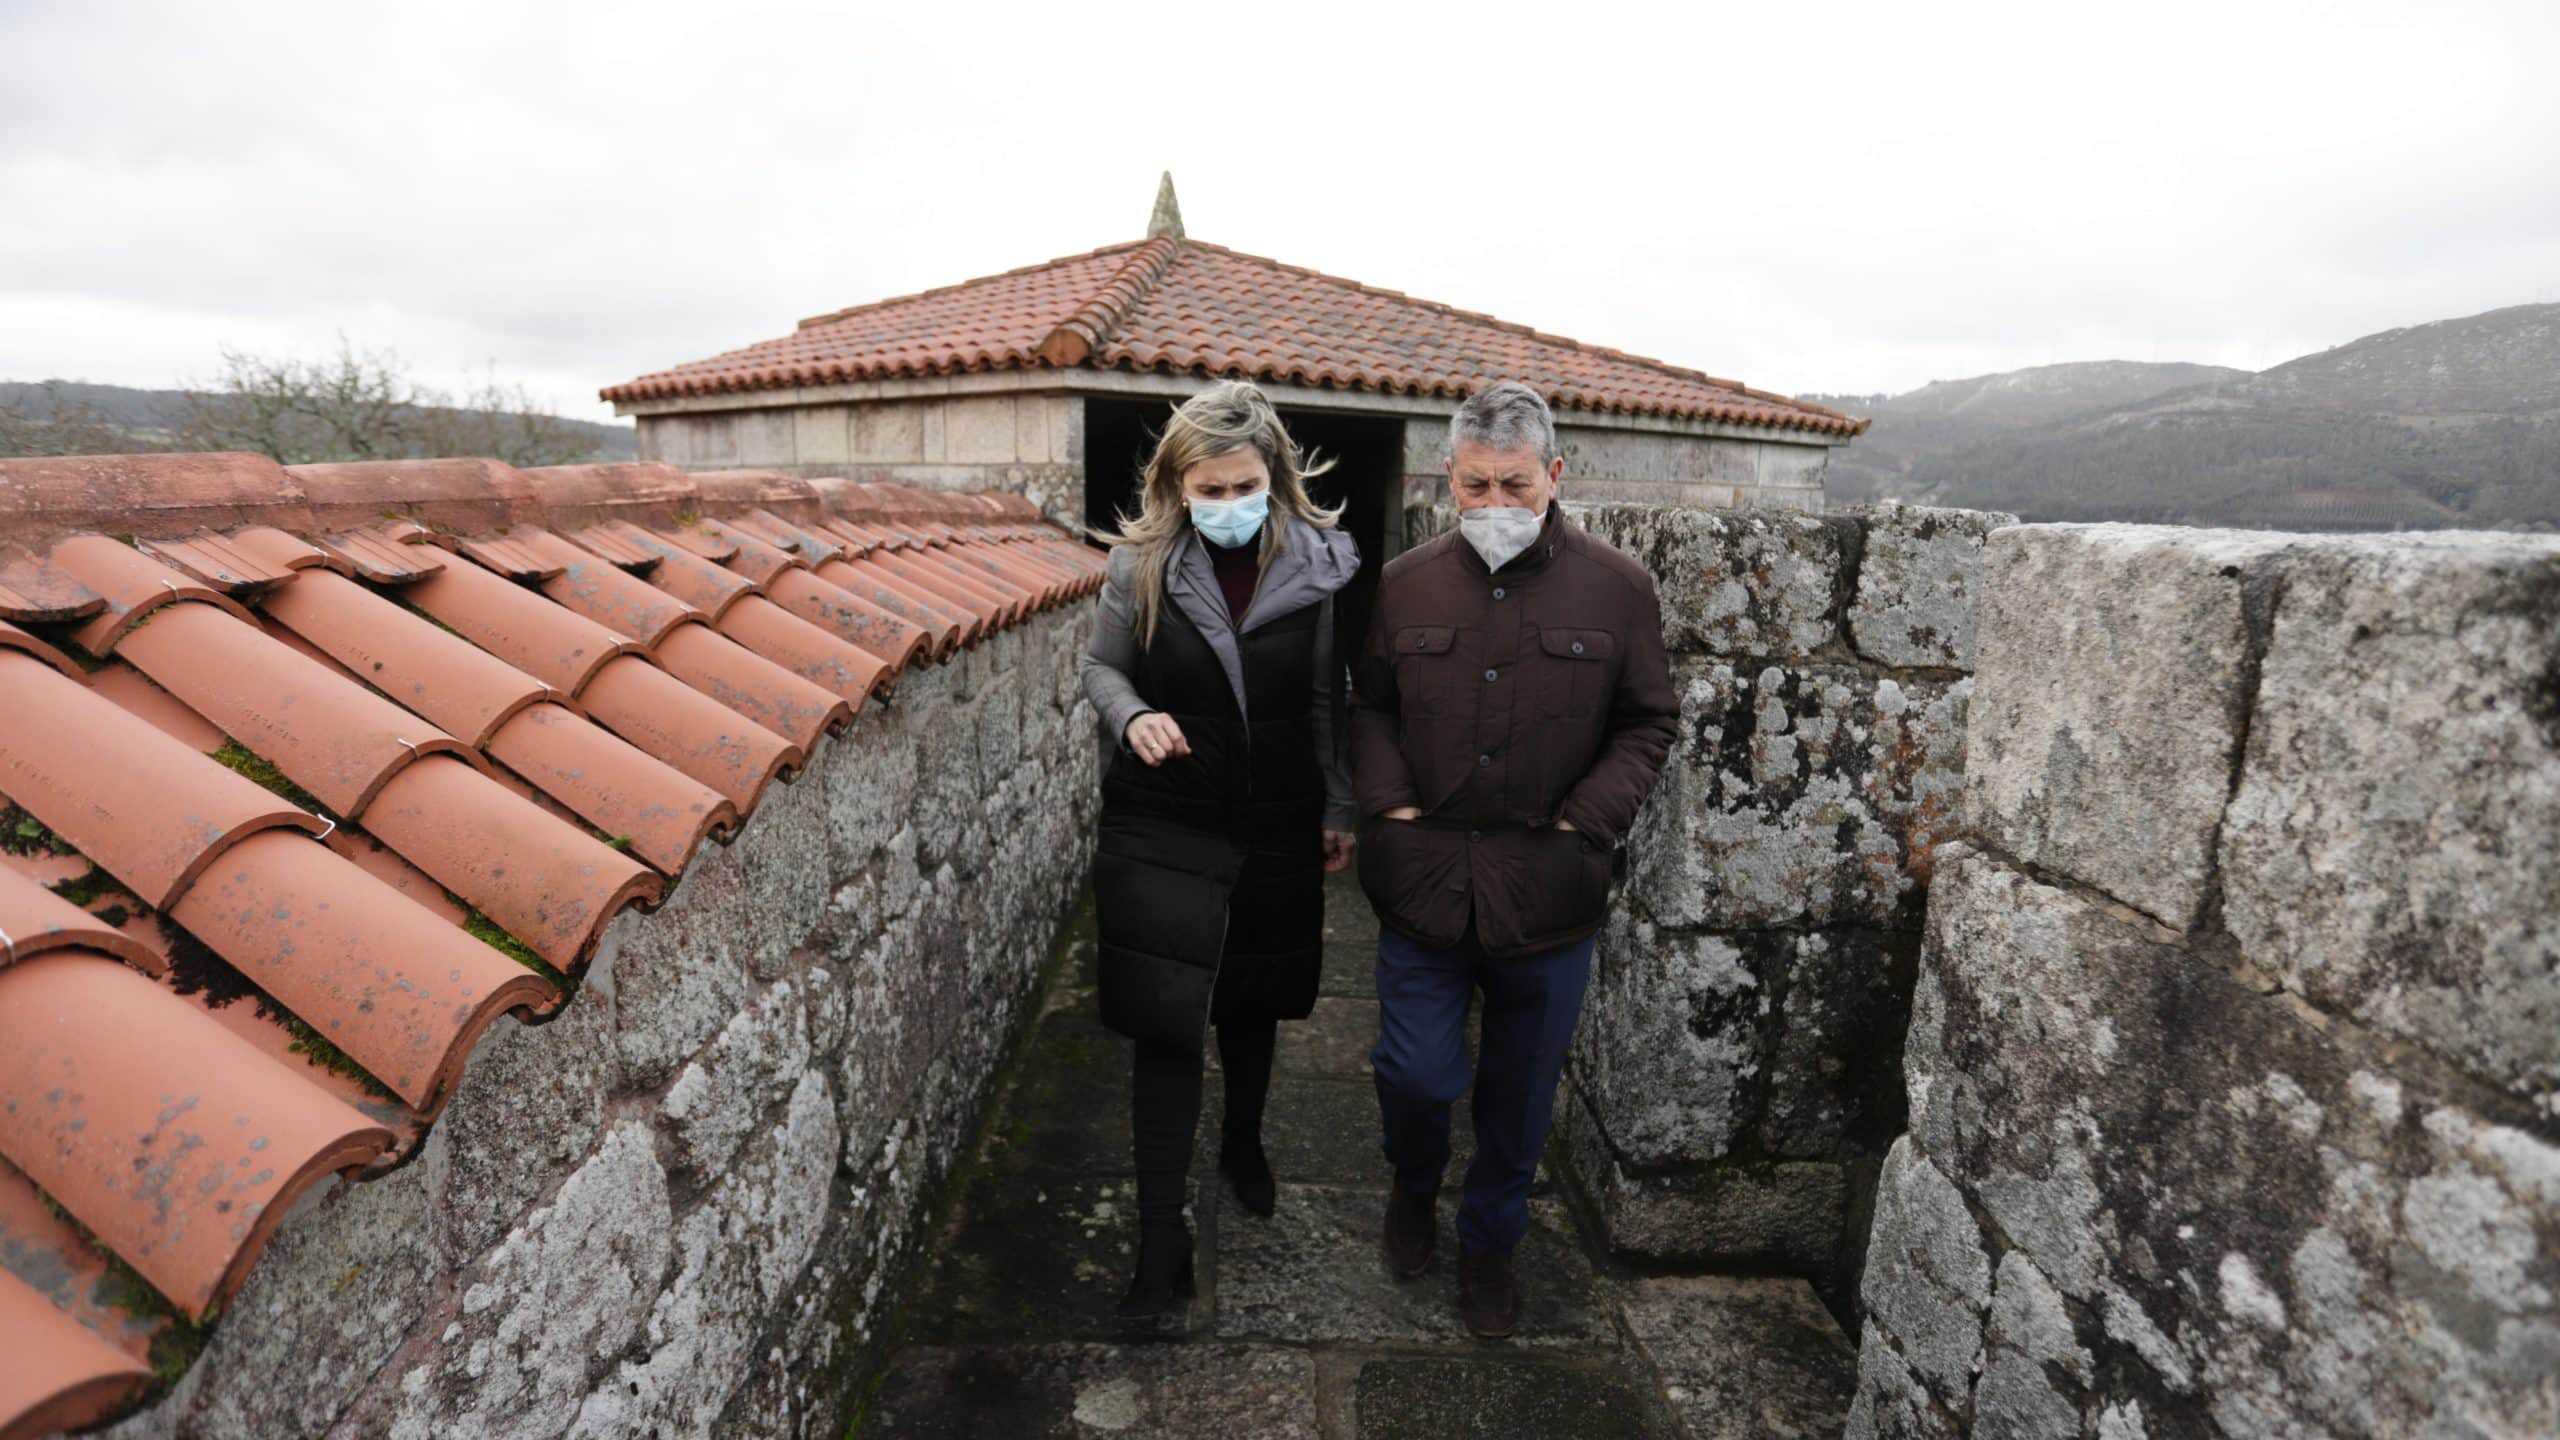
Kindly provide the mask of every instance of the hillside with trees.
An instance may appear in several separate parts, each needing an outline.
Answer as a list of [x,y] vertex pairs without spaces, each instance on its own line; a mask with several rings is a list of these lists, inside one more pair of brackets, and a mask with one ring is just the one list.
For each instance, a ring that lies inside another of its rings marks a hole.
[[633,427],[560,418],[522,388],[486,375],[453,392],[416,381],[395,354],[360,351],[343,342],[337,354],[316,360],[225,352],[217,379],[197,390],[151,390],[70,381],[0,382],[0,456],[225,450],[264,453],[283,463],[469,455],[495,457],[520,466],[631,459],[637,450]]
[[1875,419],[1869,434],[1834,456],[1830,494],[1836,504],[1887,497],[2010,510],[2038,520],[2117,520],[2309,530],[2484,528],[2560,530],[2560,305],[2531,305],[2378,333],[2253,374],[2216,367],[2120,363],[2053,366],[1922,387],[1899,397],[1811,397]]

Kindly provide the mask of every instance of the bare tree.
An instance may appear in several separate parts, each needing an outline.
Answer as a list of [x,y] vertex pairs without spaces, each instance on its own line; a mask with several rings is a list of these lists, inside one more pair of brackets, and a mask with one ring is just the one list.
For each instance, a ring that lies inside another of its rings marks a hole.
[[397,458],[410,454],[410,413],[422,397],[390,352],[360,352],[341,334],[337,356],[322,361],[264,357],[224,348],[221,373],[210,384],[193,387],[183,437],[188,449],[258,451],[286,464],[333,460]]
[[170,447],[165,440],[149,435],[138,435],[83,399],[66,398],[59,382],[49,381],[40,385],[0,386],[0,457],[104,454],[164,450]]
[[520,385],[504,384],[490,371],[458,397],[414,381],[396,353],[358,349],[342,335],[336,355],[320,360],[268,357],[224,349],[220,376],[191,395],[181,442],[190,449],[256,451],[285,463],[471,455],[492,457],[517,465],[546,465],[579,459],[595,451],[594,442],[540,404]]

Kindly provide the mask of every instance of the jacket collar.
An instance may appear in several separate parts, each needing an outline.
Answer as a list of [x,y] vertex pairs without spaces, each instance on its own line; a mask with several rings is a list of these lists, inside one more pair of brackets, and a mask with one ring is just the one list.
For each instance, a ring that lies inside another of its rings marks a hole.
[[1239,636],[1339,591],[1357,572],[1357,551],[1347,535],[1337,530],[1320,530],[1294,517],[1275,517],[1271,523],[1287,524],[1287,545],[1258,579],[1255,595],[1240,626],[1230,615],[1205,544],[1196,531],[1187,531],[1176,541],[1167,576],[1167,597],[1199,632],[1218,657],[1235,696],[1240,716],[1247,711]]
[[1478,578],[1490,579],[1497,574],[1507,581],[1523,579],[1543,571],[1565,545],[1574,528],[1559,497],[1551,498],[1538,536],[1528,549],[1515,556],[1497,572],[1490,569],[1472,545],[1453,529],[1454,547],[1460,555],[1460,563]]

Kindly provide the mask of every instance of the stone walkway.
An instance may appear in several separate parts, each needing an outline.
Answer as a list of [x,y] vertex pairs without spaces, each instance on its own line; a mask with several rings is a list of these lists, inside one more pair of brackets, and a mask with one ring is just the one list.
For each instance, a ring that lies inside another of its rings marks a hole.
[[1283,1025],[1265,1142],[1282,1187],[1276,1216],[1255,1218],[1227,1197],[1213,1170],[1220,1097],[1212,1074],[1194,1175],[1199,1294],[1182,1326],[1137,1329],[1112,1314],[1131,1265],[1134,1196],[1127,1120],[1128,1046],[1095,1020],[1089,937],[1062,970],[961,1185],[946,1234],[855,1434],[882,1440],[1118,1436],[1133,1440],[1382,1440],[1566,1440],[1693,1436],[1703,1440],[1839,1435],[1852,1389],[1855,1350],[1803,1282],[1785,1279],[1643,1277],[1619,1271],[1584,1235],[1560,1190],[1542,1173],[1519,1263],[1529,1301],[1519,1336],[1501,1343],[1471,1340],[1454,1314],[1456,1238],[1448,1226],[1469,1129],[1462,1103],[1438,1256],[1424,1278],[1400,1285],[1382,1267],[1376,1241],[1386,1177],[1365,1053],[1374,1033],[1373,916],[1347,877],[1330,889],[1324,993],[1310,1022]]

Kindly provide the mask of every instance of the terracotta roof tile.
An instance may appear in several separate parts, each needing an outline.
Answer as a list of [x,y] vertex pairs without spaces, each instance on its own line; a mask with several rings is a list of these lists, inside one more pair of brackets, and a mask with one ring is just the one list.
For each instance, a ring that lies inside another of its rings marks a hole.
[[289,567],[262,563],[217,534],[205,531],[195,536],[172,540],[138,539],[135,548],[181,573],[235,597],[253,595],[280,585],[292,576]]
[[399,598],[466,640],[559,691],[575,696],[616,655],[642,653],[644,647],[465,560],[450,558],[442,570],[398,591]]
[[287,826],[318,834],[327,823],[203,757],[89,688],[22,654],[0,651],[0,688],[13,702],[0,708],[0,790],[156,908],[163,908],[225,849],[262,830]]
[[335,815],[357,821],[380,790],[404,767],[428,755],[447,753],[477,761],[476,753],[460,740],[279,642],[253,621],[246,623],[204,605],[167,606],[148,627],[125,636],[117,654],[251,752],[273,765]]
[[637,655],[625,655],[599,668],[580,696],[595,720],[639,749],[725,797],[743,817],[752,814],[769,784],[796,776],[805,763],[805,749]]
[[314,545],[346,563],[355,574],[368,581],[380,584],[408,584],[439,571],[445,562],[431,545],[404,543],[397,535],[414,527],[386,525],[314,538]]
[[574,829],[457,760],[431,755],[393,776],[363,820],[366,829],[554,966],[567,972],[581,967],[604,925],[627,904],[655,905],[664,882],[630,857]]
[[[573,976],[615,913],[656,902],[708,838],[722,839],[886,678],[1100,574],[1096,556],[1015,508],[738,473],[700,487],[667,466],[583,467],[527,474],[488,460],[280,468],[253,455],[0,460],[0,616],[1,729],[0,798],[48,829],[45,844],[0,862],[0,1185],[0,1320],[22,1344],[0,1352],[0,1435],[129,1402],[155,1320],[84,1299],[108,1260],[48,1207],[58,1203],[187,1314],[208,1315],[237,1284],[296,1191],[332,1171],[378,1173],[422,1141],[479,1035],[503,1011],[538,1019],[566,995],[524,951]],[[832,537],[859,498],[940,590],[853,556]],[[137,1107],[161,1093],[201,1098],[175,1118]],[[266,1136],[251,1165],[223,1147]],[[100,894],[84,911],[50,887]]]
[[653,646],[675,625],[709,620],[704,610],[638,577],[592,548],[582,548],[545,531],[526,532],[524,546],[556,569],[539,587],[551,600],[643,646]]
[[652,658],[673,676],[787,740],[805,754],[813,749],[823,736],[848,724],[854,710],[850,701],[705,625],[688,624],[675,627],[651,652]]
[[23,554],[14,556],[0,554],[0,618],[28,623],[67,621],[94,615],[105,607],[105,599],[70,577]]
[[519,710],[563,693],[353,580],[328,572],[307,573],[263,602],[264,615],[316,647],[374,689],[471,746],[485,747],[491,735]]
[[456,541],[457,548],[465,555],[491,570],[511,580],[537,582],[556,577],[562,571],[559,563],[515,539],[496,537],[466,538]]
[[51,1301],[15,1276],[0,1271],[0,1332],[9,1335],[17,1363],[0,1369],[0,1415],[14,1418],[6,1435],[31,1437],[84,1428],[120,1412],[146,1390],[152,1375],[151,1368],[101,1339],[94,1331],[56,1309]]
[[607,401],[645,401],[995,369],[1086,368],[1164,371],[1455,399],[1502,378],[1532,383],[1561,408],[1688,419],[1845,437],[1860,433],[1866,422],[1687,368],[1543,333],[1486,316],[1193,240],[1159,237],[803,320],[794,334],[642,376],[600,392]]
[[[149,980],[104,955],[69,949],[0,970],[0,1020],[13,1042],[0,1050],[0,1090],[16,1102],[0,1109],[0,1151],[182,1311],[203,1317],[236,1287],[264,1236],[282,1217],[295,1193],[331,1172],[359,1167],[390,1143],[391,1135],[226,1034]],[[274,845],[320,853],[319,847],[287,837],[260,837]]]
[[664,875],[680,875],[703,839],[728,835],[739,823],[738,807],[713,789],[684,775],[556,704],[542,704],[517,713],[485,744],[490,756],[605,834],[627,840],[633,853]]
[[49,951],[75,946],[103,953],[149,970],[157,959],[138,941],[14,870],[0,868],[0,966],[15,963]]
[[59,648],[28,632],[4,621],[0,621],[0,650],[13,650],[33,657],[53,667],[76,682],[82,678],[81,667]]
[[[0,1269],[37,1293],[58,1316],[71,1320],[135,1361],[147,1361],[152,1341],[168,1329],[167,1315],[133,1307],[111,1283],[111,1256],[90,1240],[24,1173],[0,1155]],[[0,1366],[12,1371],[10,1383],[19,1383],[12,1366]]]
[[132,547],[102,535],[84,534],[65,538],[50,552],[49,564],[105,598],[106,606],[71,634],[81,648],[102,657],[113,653],[121,640],[163,606],[187,600],[204,601],[243,621],[252,621],[249,611],[220,591],[162,566]]

